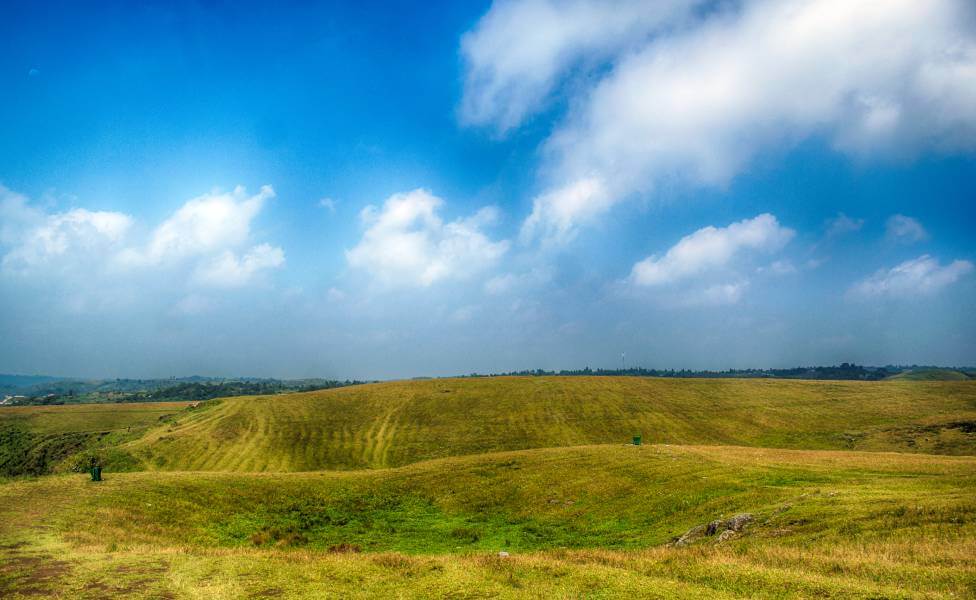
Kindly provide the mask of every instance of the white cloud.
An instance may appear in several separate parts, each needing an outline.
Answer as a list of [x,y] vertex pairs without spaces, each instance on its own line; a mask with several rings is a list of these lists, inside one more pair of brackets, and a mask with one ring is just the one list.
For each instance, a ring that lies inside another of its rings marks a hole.
[[957,260],[945,266],[940,265],[937,260],[926,254],[904,262],[888,270],[880,270],[870,277],[854,285],[848,292],[851,297],[866,299],[882,297],[904,297],[932,295],[956,281],[973,270],[973,263],[965,260]]
[[701,0],[662,0],[652,3],[636,0],[625,0],[611,3],[587,0],[552,1],[548,0],[501,1],[494,3],[489,11],[461,41],[461,53],[467,66],[461,120],[472,125],[492,125],[500,134],[518,125],[545,105],[563,72],[571,66],[595,67],[609,56],[640,41],[657,28],[670,24],[686,16]]
[[410,192],[395,194],[387,199],[381,208],[371,205],[362,210],[361,217],[367,228],[358,244],[345,255],[350,266],[368,272],[379,284],[393,286],[403,285],[425,287],[442,280],[467,278],[494,265],[509,249],[509,241],[492,241],[481,229],[494,223],[499,216],[495,207],[484,207],[471,217],[445,223],[437,214],[445,202],[424,189],[417,189]]
[[827,237],[835,237],[860,231],[864,224],[864,220],[852,218],[841,212],[835,217],[827,221]]
[[50,213],[29,204],[26,198],[0,187],[0,217],[4,218],[0,232],[0,245],[5,251],[2,257],[2,271],[40,279],[56,272],[62,285],[71,285],[76,296],[84,288],[90,291],[112,289],[117,296],[127,286],[138,288],[144,277],[161,272],[196,285],[223,287],[241,286],[253,280],[259,272],[279,267],[285,262],[283,249],[266,244],[253,245],[246,252],[240,249],[253,243],[249,226],[267,198],[273,197],[274,191],[266,185],[257,195],[248,197],[241,187],[228,194],[216,192],[189,200],[151,232],[148,243],[143,244],[134,232],[136,221],[124,213],[77,208]]
[[593,178],[585,178],[535,198],[533,205],[533,211],[523,224],[520,236],[525,243],[539,236],[544,242],[565,243],[574,237],[579,225],[604,212],[613,202],[600,179]]
[[174,214],[155,229],[145,250],[137,253],[129,253],[128,258],[134,262],[157,263],[178,260],[192,256],[222,251],[227,248],[236,247],[246,242],[249,238],[251,221],[261,210],[265,201],[276,196],[272,187],[266,185],[261,188],[258,194],[248,197],[245,188],[239,186],[231,193],[214,192],[192,199],[179,208]]
[[907,243],[912,243],[928,239],[928,234],[924,228],[916,219],[899,214],[895,214],[888,219],[886,223],[886,234],[889,239],[900,242]]
[[227,250],[197,268],[194,279],[198,282],[205,285],[219,287],[238,287],[251,282],[255,275],[262,271],[280,267],[285,263],[284,251],[279,247],[274,247],[268,244],[261,244],[252,248],[240,258],[233,251]]
[[27,198],[0,186],[0,215],[3,223],[0,227],[0,243],[7,248],[2,259],[3,270],[25,273],[33,269],[51,267],[68,267],[83,262],[90,256],[103,256],[119,249],[134,221],[126,214],[109,211],[92,211],[80,208],[54,213],[47,213],[28,204]]
[[639,286],[654,286],[663,285],[696,276],[704,272],[726,266],[743,252],[749,250],[767,252],[777,251],[787,244],[795,234],[794,230],[781,226],[774,216],[768,213],[737,222],[723,228],[705,227],[683,238],[662,256],[653,255],[635,264],[631,274],[632,281]]
[[332,198],[328,197],[323,197],[317,203],[319,207],[327,209],[330,213],[334,213],[337,205],[337,201]]
[[740,300],[744,291],[749,284],[746,282],[738,282],[712,285],[706,288],[699,294],[690,297],[690,303],[711,306],[734,304]]
[[[748,167],[757,154],[789,148],[809,138],[824,138],[840,152],[865,157],[973,150],[976,145],[976,20],[972,3],[965,0],[854,2],[847,0],[750,0],[722,5],[691,25],[686,21],[682,7],[691,3],[669,3],[650,27],[640,23],[648,4],[580,2],[554,12],[555,25],[548,25],[535,38],[537,24],[524,18],[549,4],[528,0],[497,3],[461,45],[470,62],[463,107],[473,122],[491,122],[501,131],[517,123],[550,92],[555,82],[593,47],[603,49],[612,68],[597,70],[568,90],[570,111],[545,145],[546,164],[541,168],[550,185],[537,199],[526,232],[565,241],[576,224],[585,222],[629,196],[651,191],[663,181],[679,180],[692,185],[724,185]],[[580,17],[598,29],[611,22],[606,35],[620,42],[599,42],[578,33]],[[579,187],[602,190],[593,202],[565,192]]]

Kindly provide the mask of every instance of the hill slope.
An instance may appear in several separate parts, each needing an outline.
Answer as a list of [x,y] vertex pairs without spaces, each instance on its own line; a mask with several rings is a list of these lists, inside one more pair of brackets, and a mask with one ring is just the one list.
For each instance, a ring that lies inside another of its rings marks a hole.
[[925,368],[921,369],[909,369],[888,378],[894,380],[929,381],[964,381],[972,379],[966,373],[958,370],[939,368]]
[[56,468],[69,469],[85,461],[85,454],[95,448],[110,448],[104,456],[116,456],[116,466],[130,459],[123,453],[116,453],[111,447],[139,435],[148,428],[155,426],[170,415],[180,413],[188,404],[184,402],[124,404],[95,404],[51,406],[0,407],[0,476],[41,475]]
[[518,449],[624,442],[639,433],[650,443],[717,444],[790,448],[888,450],[952,454],[976,454],[976,382],[840,382],[602,377],[545,377],[525,378],[457,379],[382,383],[309,393],[224,399],[181,414],[174,423],[160,427],[124,447],[148,468],[164,470],[293,471],[390,467],[436,458]]
[[[623,595],[708,598],[841,597],[852,598],[966,596],[974,580],[976,458],[717,447],[629,446],[620,445],[532,450],[430,461],[396,469],[338,473],[149,473],[111,474],[99,485],[76,474],[0,484],[0,566],[0,594],[20,591],[85,596],[288,597],[619,597]],[[687,547],[663,547],[691,527],[746,511],[754,519],[731,540],[707,535]],[[511,560],[496,558],[500,548],[512,552]]]

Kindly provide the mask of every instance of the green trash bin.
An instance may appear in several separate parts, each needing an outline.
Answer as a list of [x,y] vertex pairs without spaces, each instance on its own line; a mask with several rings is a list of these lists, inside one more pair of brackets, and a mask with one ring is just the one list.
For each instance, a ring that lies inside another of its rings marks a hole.
[[637,436],[633,436],[633,445],[638,446],[640,446],[642,442],[642,437],[639,435],[635,435]]
[[91,469],[91,480],[96,482],[102,480],[101,476],[102,468],[101,466],[93,466]]

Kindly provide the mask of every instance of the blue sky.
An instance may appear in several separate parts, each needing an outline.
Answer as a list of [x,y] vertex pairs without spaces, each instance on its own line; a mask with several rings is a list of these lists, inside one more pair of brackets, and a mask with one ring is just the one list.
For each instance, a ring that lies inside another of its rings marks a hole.
[[225,375],[395,377],[520,369],[615,366],[620,360],[655,368],[769,367],[842,362],[976,364],[976,14],[966,0],[896,1],[882,8],[832,0],[619,2],[514,0],[508,2],[254,5],[211,3],[5,5],[0,12],[0,371],[95,376]]

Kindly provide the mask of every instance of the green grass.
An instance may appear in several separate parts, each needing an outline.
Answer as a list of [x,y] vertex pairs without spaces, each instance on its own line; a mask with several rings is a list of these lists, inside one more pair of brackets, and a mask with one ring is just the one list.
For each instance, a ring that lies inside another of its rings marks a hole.
[[0,407],[0,426],[18,424],[31,433],[42,434],[82,433],[116,431],[131,428],[144,428],[158,423],[162,417],[177,413],[187,406],[188,402],[166,402],[162,403],[99,404],[9,407]]
[[[894,454],[666,446],[594,446],[512,452],[426,462],[397,469],[336,473],[257,474],[205,473],[114,473],[99,485],[68,474],[0,486],[0,538],[22,556],[53,556],[67,566],[55,585],[85,591],[83,586],[154,564],[159,582],[131,594],[195,590],[230,596],[272,588],[314,598],[325,590],[337,597],[387,590],[420,597],[449,588],[464,597],[477,597],[478,590],[492,589],[503,595],[607,595],[652,584],[666,597],[781,597],[784,593],[857,597],[910,597],[972,593],[976,579],[976,458]],[[750,512],[757,518],[741,537],[719,544],[712,537],[684,549],[665,545],[690,527],[741,512]],[[23,585],[27,574],[8,574],[8,593]],[[495,556],[503,548],[514,555],[508,562]],[[363,554],[341,554],[339,548],[359,548]]]
[[[932,381],[836,382],[743,380],[547,377],[396,382],[293,395],[221,399],[192,409],[179,405],[37,407],[0,414],[0,425],[17,434],[0,440],[0,450],[14,456],[25,435],[50,441],[97,437],[83,452],[97,450],[110,465],[101,484],[74,473],[0,480],[0,597],[238,598],[242,597],[607,598],[962,598],[976,596],[976,382]],[[730,541],[708,536],[685,548],[669,544],[690,528],[743,512],[752,513],[755,521]],[[64,469],[83,451],[48,457]],[[625,445],[638,432],[647,445]]]
[[390,467],[436,458],[509,450],[621,442],[641,433],[648,443],[714,444],[816,449],[887,450],[976,455],[976,382],[841,382],[715,379],[664,379],[613,377],[545,377],[527,378],[459,379],[383,383],[291,395],[224,399],[203,410],[187,414],[125,447],[149,469],[277,472]]
[[57,470],[77,470],[90,454],[98,454],[116,466],[137,467],[131,456],[116,447],[143,434],[147,430],[181,411],[188,405],[184,402],[173,403],[139,404],[0,407],[0,476],[38,475]]

